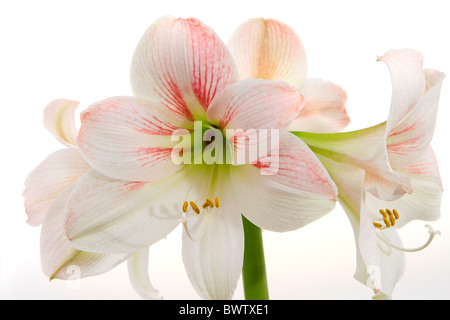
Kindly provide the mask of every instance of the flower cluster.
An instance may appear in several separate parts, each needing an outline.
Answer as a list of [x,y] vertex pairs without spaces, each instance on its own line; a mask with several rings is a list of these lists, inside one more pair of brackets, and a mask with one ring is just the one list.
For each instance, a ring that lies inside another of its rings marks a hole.
[[344,90],[333,82],[307,77],[306,53],[300,39],[288,25],[272,19],[250,19],[237,29],[226,45],[213,30],[198,20],[163,17],[152,24],[145,32],[137,46],[131,64],[131,85],[134,96],[110,97],[92,104],[81,113],[81,127],[75,127],[74,117],[78,102],[64,99],[54,100],[44,109],[44,125],[67,147],[48,156],[27,178],[24,191],[25,205],[29,224],[41,227],[41,260],[44,274],[51,279],[68,279],[67,267],[77,266],[82,277],[99,275],[127,260],[131,284],[144,299],[162,298],[148,277],[148,248],[182,225],[182,257],[189,280],[200,296],[206,299],[231,299],[243,268],[245,235],[243,220],[261,229],[279,232],[296,230],[327,214],[339,202],[347,213],[355,234],[358,262],[355,277],[375,291],[375,298],[390,298],[403,269],[403,251],[419,250],[427,246],[437,232],[429,226],[430,240],[418,249],[404,249],[395,230],[413,219],[432,220],[438,219],[442,189],[437,163],[430,146],[435,122],[440,90],[444,75],[440,72],[422,68],[422,57],[417,51],[406,49],[388,52],[377,59],[386,63],[391,73],[393,88],[391,108],[387,121],[373,127],[351,132],[341,132],[350,121],[345,108],[347,98]]

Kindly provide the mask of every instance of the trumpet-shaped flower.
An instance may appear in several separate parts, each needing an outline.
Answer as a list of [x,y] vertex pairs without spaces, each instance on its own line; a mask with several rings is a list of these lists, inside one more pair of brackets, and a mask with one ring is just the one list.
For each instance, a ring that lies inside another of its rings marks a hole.
[[404,252],[417,251],[426,247],[438,232],[427,225],[429,232],[429,238],[424,245],[409,249],[403,247],[396,230],[414,219],[433,221],[439,217],[442,188],[437,162],[430,145],[434,129],[441,87],[444,77],[443,73],[429,69],[423,70],[423,60],[421,54],[411,49],[390,51],[377,60],[387,63],[392,79],[392,98],[388,120],[376,126],[358,131],[322,135],[307,133],[297,133],[312,149],[323,163],[338,186],[339,194],[339,201],[350,219],[355,235],[358,263],[355,278],[375,290],[375,298],[390,298],[396,283],[402,275],[404,266]]
[[[148,246],[160,240],[181,223],[183,227],[183,260],[189,279],[202,298],[226,299],[231,298],[241,273],[244,247],[244,236],[241,214],[258,227],[275,231],[287,231],[301,227],[327,213],[334,207],[337,196],[336,186],[321,163],[303,142],[287,131],[291,121],[295,119],[304,105],[304,100],[298,91],[286,83],[253,79],[238,81],[238,74],[232,57],[227,48],[212,30],[196,19],[178,19],[164,16],[149,27],[139,42],[132,60],[131,81],[134,97],[113,97],[94,104],[82,113],[78,145],[84,158],[93,167],[79,179],[70,196],[66,208],[66,234],[75,248],[92,252],[127,254]],[[260,153],[268,139],[251,139],[271,136],[269,153]],[[236,155],[243,150],[245,161],[241,163]],[[258,150],[256,156],[249,150]]]
[[259,18],[249,20],[240,25],[228,42],[228,46],[235,60],[241,79],[259,78],[286,82],[298,89],[305,99],[305,106],[296,119],[295,118],[288,129],[293,130],[315,132],[338,132],[345,128],[350,121],[345,108],[345,104],[347,99],[345,91],[340,87],[332,82],[316,78],[307,78],[307,56],[302,43],[295,31],[287,25],[274,19],[267,19]]
[[85,277],[98,275],[110,270],[119,264],[128,259],[130,281],[137,292],[143,297],[153,299],[159,297],[157,291],[152,287],[145,267],[148,263],[148,248],[131,254],[101,254],[82,251],[74,249],[64,234],[65,208],[68,198],[76,182],[90,167],[82,157],[76,145],[77,130],[74,120],[74,112],[78,105],[78,102],[65,99],[58,99],[49,103],[44,111],[44,125],[58,140],[68,147],[52,153],[28,175],[23,194],[25,202],[25,208],[28,215],[28,223],[33,226],[42,225],[41,232],[41,263],[44,274],[51,279],[71,279],[75,276]]

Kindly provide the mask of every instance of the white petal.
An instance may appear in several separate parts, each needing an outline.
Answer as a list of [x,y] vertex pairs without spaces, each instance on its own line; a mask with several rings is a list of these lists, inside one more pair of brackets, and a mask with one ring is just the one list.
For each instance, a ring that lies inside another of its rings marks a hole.
[[143,298],[147,300],[158,300],[162,298],[159,294],[158,290],[155,289],[151,283],[148,273],[148,268],[149,250],[147,247],[146,249],[142,249],[131,255],[131,256],[128,260],[128,266],[129,278],[131,283],[133,287],[139,295]]
[[379,59],[387,64],[391,75],[392,83],[392,95],[391,106],[386,129],[388,133],[402,120],[405,115],[413,109],[423,94],[425,89],[425,79],[423,71],[423,57],[419,52],[408,49],[389,51]]
[[74,119],[74,115],[75,111],[79,104],[79,102],[65,99],[58,99],[50,102],[46,107],[44,111],[44,126],[60,141],[64,144],[70,147],[76,147],[76,137],[78,133],[78,129],[76,127]]
[[28,215],[28,224],[35,226],[41,224],[49,208],[58,195],[68,186],[86,172],[90,167],[82,157],[77,149],[62,149],[51,154],[29,174],[25,182],[25,188],[23,194],[25,202],[25,208]]
[[80,178],[69,200],[67,211],[66,234],[71,241],[73,246],[81,250],[105,253],[131,253],[147,247],[163,238],[177,226],[182,219],[183,212],[182,208],[185,201],[194,201],[198,203],[198,194],[211,185],[211,179],[204,176],[204,166],[189,165],[172,176],[153,182],[131,182],[109,178],[92,169]]
[[425,71],[428,86],[429,85],[427,92],[417,103],[414,108],[407,113],[390,131],[386,141],[389,158],[392,168],[397,169],[402,169],[419,160],[428,148],[434,132],[442,84],[445,74],[430,70]]
[[70,184],[58,197],[50,208],[42,226],[40,244],[42,269],[45,275],[52,279],[77,280],[75,279],[101,274],[113,268],[122,262],[127,259],[128,255],[112,254],[98,254],[76,250],[71,245],[68,239],[64,236],[65,208],[66,204],[74,184]]
[[183,231],[183,259],[187,274],[194,288],[202,298],[209,299],[231,299],[235,290],[242,270],[244,246],[244,237],[242,221],[240,211],[228,190],[218,195],[220,199],[220,208],[208,208],[211,210],[202,212],[195,220],[188,223],[188,227],[190,231],[190,235],[187,234],[186,230]]

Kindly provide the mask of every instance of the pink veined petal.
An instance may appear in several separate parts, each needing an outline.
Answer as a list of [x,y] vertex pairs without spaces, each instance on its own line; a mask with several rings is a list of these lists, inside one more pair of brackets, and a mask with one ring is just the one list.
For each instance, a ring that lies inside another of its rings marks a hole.
[[392,133],[391,129],[395,127],[415,106],[424,93],[425,87],[425,78],[423,70],[423,57],[419,52],[408,49],[394,50],[389,51],[379,59],[387,64],[391,75],[392,83],[392,93],[391,106],[386,129],[386,133]]
[[150,280],[148,273],[149,249],[145,248],[138,251],[133,254],[128,258],[127,262],[129,277],[131,283],[136,292],[143,298],[147,300],[158,300],[162,298],[157,290],[153,286]]
[[407,113],[390,131],[386,140],[390,164],[395,169],[402,169],[419,160],[428,148],[434,132],[442,84],[445,74],[436,71],[428,69],[424,71],[428,86],[426,94],[417,102],[416,106]]
[[399,218],[396,222],[396,227],[399,228],[413,220],[435,221],[441,216],[440,210],[442,197],[442,185],[437,162],[431,147],[429,148],[420,161],[419,161],[400,171],[403,174],[410,178],[413,191],[411,194],[406,194],[397,200],[391,201],[382,201],[370,195],[366,196],[366,207],[374,214],[378,214],[378,210],[386,208],[395,209],[399,212]]
[[257,78],[279,81],[284,81],[300,90],[305,80],[307,72],[307,62],[306,53],[302,43],[296,33],[287,25],[276,20],[259,18],[260,19],[251,19],[240,25],[227,44],[236,62],[241,79]]
[[141,98],[131,97],[114,97],[95,103],[82,113],[81,120],[82,124],[78,138],[78,145],[83,156],[91,166],[104,174],[119,179],[134,181],[153,181],[167,176],[184,167],[173,162],[171,157],[172,149],[177,142],[172,141],[172,134],[176,134],[179,127],[187,127],[191,124],[186,120],[162,106]]
[[[272,157],[271,162],[263,161],[268,159],[261,159],[257,164],[233,167],[231,173],[233,180],[233,192],[241,208],[242,214],[254,224],[261,228],[280,232],[292,230],[302,227],[324,215],[334,208],[337,198],[337,191],[336,186],[329,176],[326,170],[314,154],[302,141],[291,134],[287,133],[281,137],[279,156]],[[263,175],[261,169],[266,169]]]
[[279,129],[286,128],[290,123],[298,114],[304,105],[304,99],[295,88],[283,82],[277,82],[260,79],[243,80],[229,86],[218,94],[212,102],[207,113],[207,119],[212,122],[216,123],[223,129],[240,129],[244,130],[251,129]]
[[46,107],[44,111],[44,126],[61,142],[67,146],[72,147],[76,147],[76,138],[78,131],[76,127],[74,119],[74,115],[75,111],[79,104],[79,102],[65,99],[58,99],[50,102]]
[[42,269],[45,275],[52,279],[74,279],[75,276],[80,278],[97,275],[101,274],[113,268],[122,262],[127,259],[128,255],[114,254],[99,254],[80,251],[73,248],[64,234],[64,224],[65,220],[64,211],[67,201],[73,189],[74,184],[71,184],[59,195],[50,208],[42,224],[40,245]]
[[230,191],[228,182],[220,181],[224,185],[222,193],[216,194],[220,200],[220,207],[207,211],[202,212],[187,224],[191,235],[187,234],[186,229],[183,230],[182,248],[184,265],[188,276],[196,292],[204,299],[217,299],[224,300],[232,298],[242,271],[244,247],[244,236],[241,213]]
[[345,106],[347,99],[346,92],[339,86],[329,81],[315,78],[308,78],[304,86],[301,88],[300,92],[304,97],[306,105],[301,111],[298,117],[292,123],[289,127],[289,130],[296,131],[304,131],[322,133],[327,133],[338,132],[345,128],[350,123],[350,119],[347,114]]
[[90,167],[82,157],[77,149],[62,149],[51,154],[34,169],[28,176],[25,182],[25,188],[23,193],[25,209],[28,215],[28,219],[27,223],[34,226],[40,225],[45,217],[49,208],[61,192],[86,172]]
[[203,116],[211,101],[218,92],[238,79],[236,67],[229,51],[213,30],[195,18],[183,19],[177,19],[170,17],[163,17],[150,26],[141,39],[134,53],[131,69],[131,85],[135,95],[146,97],[163,105],[172,111],[188,119],[193,119],[192,115]]

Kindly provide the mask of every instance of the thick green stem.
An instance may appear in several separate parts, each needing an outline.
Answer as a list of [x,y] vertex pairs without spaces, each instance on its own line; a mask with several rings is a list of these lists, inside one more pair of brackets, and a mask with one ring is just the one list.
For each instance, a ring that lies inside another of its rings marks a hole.
[[264,254],[263,243],[261,229],[254,225],[244,217],[242,215],[245,239],[244,260],[242,273],[245,298],[247,300],[268,300],[269,298],[266,274]]

